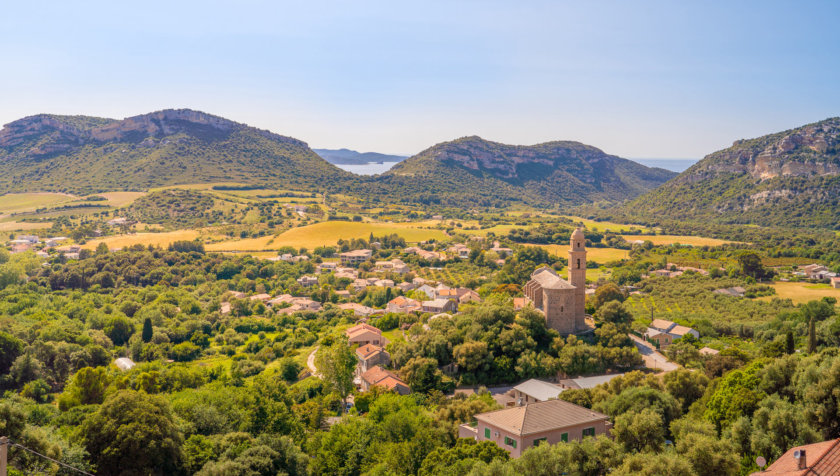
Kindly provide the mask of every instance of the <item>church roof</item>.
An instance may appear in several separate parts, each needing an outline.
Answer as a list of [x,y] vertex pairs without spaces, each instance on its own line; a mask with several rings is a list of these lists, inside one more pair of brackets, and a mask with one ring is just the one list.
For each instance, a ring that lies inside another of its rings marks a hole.
[[532,279],[538,283],[543,289],[575,289],[575,287],[565,280],[561,278],[550,268],[545,267],[536,271],[531,275]]
[[584,235],[581,229],[577,227],[573,233],[572,232],[571,239],[576,241],[579,240],[584,241],[585,239]]

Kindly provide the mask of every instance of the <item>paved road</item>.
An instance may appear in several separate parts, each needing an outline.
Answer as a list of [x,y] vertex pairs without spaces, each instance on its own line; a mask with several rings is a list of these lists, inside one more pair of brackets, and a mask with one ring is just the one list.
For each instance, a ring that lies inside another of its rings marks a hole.
[[678,365],[668,361],[666,357],[657,351],[653,345],[632,334],[629,334],[641,354],[645,364],[649,368],[658,371],[663,371],[667,372],[675,370],[679,368]]
[[320,346],[316,346],[309,355],[307,359],[307,366],[309,370],[312,375],[317,377],[321,376],[317,373],[317,369],[314,362],[316,353]]

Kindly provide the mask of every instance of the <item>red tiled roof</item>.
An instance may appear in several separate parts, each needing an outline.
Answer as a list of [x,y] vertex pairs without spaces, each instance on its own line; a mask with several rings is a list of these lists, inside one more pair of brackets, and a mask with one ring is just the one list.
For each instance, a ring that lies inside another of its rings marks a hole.
[[381,335],[381,330],[373,326],[363,323],[357,325],[346,330],[346,335],[351,337],[356,334],[360,333],[362,331],[370,331]]
[[[840,438],[817,443],[791,448],[764,471],[752,475],[771,476],[777,475],[792,476],[840,476]],[[798,462],[794,457],[794,452],[805,449],[806,469],[799,469]]]
[[377,353],[383,351],[382,347],[372,344],[367,344],[356,349],[356,354],[361,358],[365,360],[371,357]]

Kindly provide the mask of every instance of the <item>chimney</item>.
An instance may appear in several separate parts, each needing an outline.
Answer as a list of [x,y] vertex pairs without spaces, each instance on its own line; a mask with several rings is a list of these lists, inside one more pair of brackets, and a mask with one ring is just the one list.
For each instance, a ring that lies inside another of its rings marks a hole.
[[801,449],[794,452],[794,457],[797,462],[797,466],[799,470],[807,469],[806,450]]

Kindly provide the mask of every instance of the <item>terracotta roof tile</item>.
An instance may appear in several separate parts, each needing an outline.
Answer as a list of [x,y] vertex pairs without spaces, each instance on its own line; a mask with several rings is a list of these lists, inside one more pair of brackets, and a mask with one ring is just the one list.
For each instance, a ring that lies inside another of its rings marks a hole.
[[516,407],[475,415],[476,419],[483,421],[502,428],[516,435],[524,435],[563,428],[597,421],[608,420],[608,416],[562,400],[547,400],[549,401],[528,404],[524,406]]

